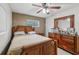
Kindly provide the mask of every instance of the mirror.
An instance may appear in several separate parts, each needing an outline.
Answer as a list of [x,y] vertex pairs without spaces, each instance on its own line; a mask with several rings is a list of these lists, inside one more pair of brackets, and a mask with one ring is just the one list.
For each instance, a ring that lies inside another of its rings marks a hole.
[[58,28],[60,28],[62,30],[67,31],[67,28],[70,28],[70,18],[65,18],[67,19],[62,20],[64,19],[60,20],[58,20]]
[[64,31],[66,31],[70,28],[74,28],[74,15],[69,15],[71,16],[66,16],[54,19],[54,28],[58,28]]

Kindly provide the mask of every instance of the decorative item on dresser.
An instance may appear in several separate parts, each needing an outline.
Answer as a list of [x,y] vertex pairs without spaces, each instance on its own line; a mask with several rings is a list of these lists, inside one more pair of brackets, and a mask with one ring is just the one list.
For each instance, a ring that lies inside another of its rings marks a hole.
[[63,49],[73,54],[79,54],[79,36],[77,34],[73,35],[67,34],[68,35],[64,34],[56,33],[49,32],[49,38],[53,38],[52,39],[57,41],[58,45],[58,47]]

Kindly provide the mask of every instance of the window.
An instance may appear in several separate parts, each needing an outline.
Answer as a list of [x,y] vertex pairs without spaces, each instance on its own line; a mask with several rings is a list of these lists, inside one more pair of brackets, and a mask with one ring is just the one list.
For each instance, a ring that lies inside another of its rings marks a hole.
[[27,26],[38,27],[40,26],[39,20],[26,20],[26,24]]

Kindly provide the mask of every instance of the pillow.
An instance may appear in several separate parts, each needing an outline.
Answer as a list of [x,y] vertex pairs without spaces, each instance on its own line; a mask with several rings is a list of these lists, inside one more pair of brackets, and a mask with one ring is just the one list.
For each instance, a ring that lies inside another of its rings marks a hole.
[[28,34],[36,34],[36,32],[35,31],[32,31],[28,32]]
[[23,31],[18,31],[13,34],[15,35],[25,35],[25,32]]

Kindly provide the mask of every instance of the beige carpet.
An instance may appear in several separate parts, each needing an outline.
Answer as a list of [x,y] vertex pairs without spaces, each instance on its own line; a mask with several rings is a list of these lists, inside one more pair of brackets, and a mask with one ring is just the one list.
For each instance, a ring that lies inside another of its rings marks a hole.
[[57,48],[57,55],[73,55],[68,52],[63,50],[64,49]]

